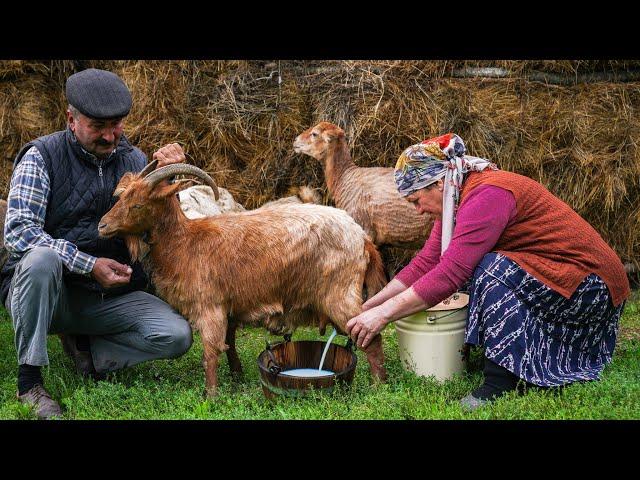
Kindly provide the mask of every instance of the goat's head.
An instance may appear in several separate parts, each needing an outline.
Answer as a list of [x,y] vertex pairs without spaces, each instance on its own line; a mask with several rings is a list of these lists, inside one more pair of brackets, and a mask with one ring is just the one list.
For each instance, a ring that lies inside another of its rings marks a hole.
[[140,174],[126,173],[121,179],[113,195],[120,198],[109,212],[105,214],[99,222],[98,229],[100,236],[107,238],[115,236],[140,235],[150,230],[160,217],[164,214],[163,210],[167,199],[192,184],[193,180],[181,180],[169,185],[164,180],[177,175],[191,175],[196,176],[213,189],[216,200],[220,197],[215,183],[208,174],[193,165],[183,164],[174,164],[165,166],[155,171],[151,171],[157,162],[153,161]]
[[343,130],[337,126],[328,122],[321,122],[300,134],[295,140],[293,145],[295,153],[303,153],[312,157],[318,160],[323,161],[330,146],[339,140],[345,138],[345,134]]

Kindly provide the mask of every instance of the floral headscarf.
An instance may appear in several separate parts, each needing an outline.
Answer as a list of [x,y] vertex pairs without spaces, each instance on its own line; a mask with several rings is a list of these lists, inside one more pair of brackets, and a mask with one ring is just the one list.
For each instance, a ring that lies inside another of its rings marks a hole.
[[466,149],[462,140],[457,134],[450,133],[426,140],[408,148],[401,154],[395,166],[394,177],[399,193],[403,196],[407,196],[416,191],[426,187],[444,177],[442,228],[442,254],[446,249],[450,242],[455,221],[455,211],[459,202],[460,189],[467,173],[471,171],[481,171],[488,167],[497,171],[496,165],[482,158],[465,155]]

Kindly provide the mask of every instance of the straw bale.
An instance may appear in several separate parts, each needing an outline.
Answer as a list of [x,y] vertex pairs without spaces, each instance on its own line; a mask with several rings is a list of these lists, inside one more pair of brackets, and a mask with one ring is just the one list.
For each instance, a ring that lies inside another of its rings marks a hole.
[[0,184],[2,188],[2,196],[6,198],[12,170],[12,163],[15,156],[23,145],[31,140],[64,128],[65,121],[64,112],[64,99],[58,86],[48,75],[30,74],[11,81],[0,81],[0,149],[3,161],[0,170]]
[[[537,179],[579,213],[597,229],[625,261],[639,262],[640,256],[640,154],[637,147],[640,136],[640,83],[553,84],[528,80],[535,71],[575,78],[582,74],[639,70],[640,60],[414,61],[373,60],[343,61],[96,61],[0,62],[0,139],[7,160],[12,159],[20,145],[34,137],[60,128],[60,117],[52,112],[64,107],[62,93],[66,76],[87,67],[110,69],[122,76],[132,92],[134,103],[124,131],[148,155],[166,143],[177,141],[184,146],[189,162],[204,168],[241,203],[252,209],[286,194],[291,188],[304,183],[321,191],[324,203],[329,203],[321,164],[293,152],[292,142],[299,133],[323,119],[344,128],[355,162],[361,166],[393,166],[402,149],[423,139],[451,131],[463,137],[470,154],[492,159],[502,168]],[[452,78],[453,71],[478,67],[502,69],[510,74],[504,78]],[[415,252],[390,250],[385,256],[389,265],[399,267]],[[6,194],[7,175],[3,174],[0,181]]]
[[296,162],[292,147],[293,138],[308,125],[306,95],[297,82],[296,77],[276,63],[268,62],[261,65],[238,64],[235,69],[229,71],[199,75],[194,85],[192,110],[196,118],[194,125],[199,150],[207,152],[210,160],[205,165],[214,175],[215,179],[225,185],[239,201],[249,208],[255,208],[286,193],[291,186],[306,183],[320,187],[322,179],[317,172],[311,172],[305,163]]
[[8,80],[23,76],[29,73],[47,73],[48,69],[46,65],[39,63],[35,63],[22,60],[4,60],[0,62],[0,80]]
[[125,122],[125,133],[132,143],[140,148],[150,157],[154,151],[169,143],[177,142],[183,147],[188,160],[194,163],[193,153],[194,141],[192,132],[187,123],[189,98],[188,90],[191,68],[189,61],[152,61],[146,62],[126,61],[117,63],[112,70],[121,77],[131,90],[133,103],[131,111]]

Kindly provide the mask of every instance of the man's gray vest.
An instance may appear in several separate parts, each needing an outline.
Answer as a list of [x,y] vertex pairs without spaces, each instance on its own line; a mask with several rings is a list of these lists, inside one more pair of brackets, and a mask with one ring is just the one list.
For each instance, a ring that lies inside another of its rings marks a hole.
[[[124,172],[140,172],[146,164],[146,157],[138,148],[131,146],[126,137],[122,136],[115,152],[108,159],[99,159],[83,150],[72,132],[68,129],[35,139],[25,145],[14,159],[14,169],[28,150],[34,145],[43,157],[46,170],[49,176],[50,189],[45,220],[44,231],[56,239],[64,239],[75,244],[79,250],[92,256],[110,258],[132,266],[133,271],[130,284],[124,286],[106,290],[90,276],[72,273],[65,268],[65,281],[98,293],[117,294],[146,288],[147,279],[138,263],[133,265],[123,240],[118,238],[104,239],[99,237],[97,226],[101,217],[109,211],[116,201],[112,194]],[[1,280],[0,289],[1,300],[5,302],[15,267],[20,259],[11,254],[0,273]]]

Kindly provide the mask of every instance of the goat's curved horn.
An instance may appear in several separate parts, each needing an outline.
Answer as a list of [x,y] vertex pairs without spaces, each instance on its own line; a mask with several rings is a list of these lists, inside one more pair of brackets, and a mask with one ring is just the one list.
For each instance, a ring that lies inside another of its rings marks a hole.
[[205,184],[212,188],[216,200],[219,200],[219,191],[213,179],[205,172],[197,167],[187,164],[182,163],[178,164],[173,164],[165,166],[153,171],[145,176],[143,179],[153,186],[154,186],[163,180],[176,175],[192,175],[197,177],[204,181]]
[[144,167],[144,169],[138,174],[143,177],[144,177],[154,170],[157,165],[158,161],[159,160],[154,160]]

